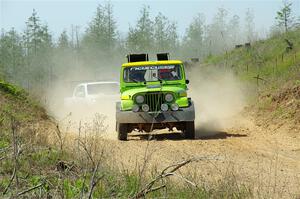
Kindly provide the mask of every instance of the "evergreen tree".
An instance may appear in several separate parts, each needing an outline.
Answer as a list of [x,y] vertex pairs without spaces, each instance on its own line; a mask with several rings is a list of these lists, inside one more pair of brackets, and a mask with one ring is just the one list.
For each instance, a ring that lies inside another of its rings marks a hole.
[[277,23],[280,28],[284,28],[285,32],[288,32],[291,27],[293,26],[293,22],[294,18],[292,16],[292,11],[291,9],[292,3],[290,3],[287,1],[283,1],[283,6],[278,12],[277,10],[277,15],[275,19],[277,20]]
[[178,41],[177,42],[178,37],[177,32],[177,28],[176,24],[169,21],[168,18],[161,13],[160,13],[155,17],[154,26],[153,24],[154,34],[153,32],[154,39],[154,47],[157,53],[158,52],[175,52],[177,47]]
[[53,70],[53,78],[55,78],[59,77],[63,78],[62,76],[68,73],[72,66],[73,68],[75,64],[74,57],[76,56],[75,53],[75,52],[69,40],[69,38],[67,33],[65,30],[59,35],[57,46],[55,50],[54,57],[55,62]]
[[104,5],[98,5],[95,15],[93,19],[90,23],[83,38],[82,45],[82,53],[85,58],[85,61],[92,65],[92,67],[98,67],[100,62],[104,60],[108,63],[113,59],[113,56],[116,45],[117,37],[116,23],[113,17],[113,9],[111,3],[108,3]]
[[170,22],[170,24],[168,26],[168,31],[167,29],[168,34],[168,38],[169,52],[173,54],[175,57],[179,56],[179,37],[177,31],[177,24],[174,22]]
[[24,77],[27,77],[27,85],[28,89],[32,85],[38,83],[40,86],[39,90],[44,88],[42,87],[49,85],[51,76],[52,58],[52,38],[48,30],[48,25],[42,25],[36,11],[34,9],[33,12],[26,23],[26,29],[23,35],[23,42],[25,49],[25,56],[27,68],[27,75]]
[[233,47],[241,42],[240,33],[240,17],[238,15],[234,15],[231,19],[228,24],[228,31],[227,29],[228,35],[228,46]]
[[144,6],[140,12],[140,17],[138,20],[135,28],[129,28],[129,31],[127,39],[127,46],[129,51],[140,52],[148,52],[153,50],[154,33],[153,28],[153,23],[151,19],[150,18],[149,8],[148,6]]
[[209,41],[208,48],[210,52],[210,53],[215,54],[223,53],[224,51],[228,50],[227,42],[228,37],[227,28],[227,21],[228,12],[227,10],[223,8],[219,8],[217,13],[214,17],[212,24],[208,25],[207,38],[208,43]]
[[24,63],[23,52],[21,41],[21,37],[18,34],[14,29],[11,29],[10,31],[6,33],[3,31],[1,35],[0,42],[0,70],[2,74],[6,79],[6,80],[19,84],[21,84],[22,76],[22,72],[24,71],[23,64]]
[[205,30],[205,22],[204,15],[202,14],[198,14],[193,20],[186,31],[186,34],[183,41],[183,46],[185,54],[185,56],[189,58],[194,57],[203,57],[205,53],[204,50],[204,46],[205,34],[204,36]]
[[64,30],[61,34],[59,38],[58,39],[58,48],[60,49],[64,49],[62,50],[67,49],[70,47],[69,38],[66,31]]
[[248,42],[252,42],[256,40],[255,28],[254,19],[254,14],[252,10],[248,9],[247,10],[245,16],[245,32],[246,38],[245,38]]

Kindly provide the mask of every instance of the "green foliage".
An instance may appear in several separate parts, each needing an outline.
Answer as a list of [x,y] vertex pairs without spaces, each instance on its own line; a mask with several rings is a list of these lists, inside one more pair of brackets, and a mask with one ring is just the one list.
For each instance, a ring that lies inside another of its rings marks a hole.
[[[298,110],[299,102],[292,92],[298,92],[293,90],[299,85],[300,67],[300,30],[299,28],[280,35],[276,35],[266,40],[253,43],[252,42],[250,47],[246,47],[238,48],[226,54],[218,56],[210,56],[206,58],[206,63],[228,68],[229,69],[234,71],[240,78],[257,91],[257,93],[253,93],[253,106],[258,114],[258,120],[264,121],[269,124],[271,121],[282,122],[286,121],[289,122],[294,120],[296,126],[298,119]],[[287,40],[294,45],[291,50]],[[259,75],[260,80],[255,79]]]
[[278,11],[277,12],[277,16],[275,18],[277,21],[277,23],[280,28],[284,28],[285,32],[289,32],[288,31],[293,24],[292,9],[291,10],[292,3],[290,3],[287,1],[283,1],[283,7]]
[[[117,24],[114,18],[114,11],[111,2],[99,4],[93,17],[85,30],[81,30],[79,26],[72,26],[71,32],[63,31],[55,44],[47,25],[43,24],[35,9],[25,23],[26,27],[24,33],[18,33],[13,29],[7,32],[3,30],[0,37],[0,77],[40,95],[48,88],[52,88],[54,82],[66,80],[66,74],[71,74],[70,80],[80,70],[81,77],[76,77],[75,81],[86,79],[98,79],[104,76],[103,72],[108,73],[108,77],[117,72],[125,54],[147,52],[151,53],[164,52],[170,52],[172,56],[185,60],[192,58],[197,58],[201,60],[210,55],[219,55],[230,50],[237,44],[247,41],[253,42],[257,40],[254,23],[254,14],[251,10],[247,10],[245,19],[245,28],[240,28],[240,16],[232,15],[224,8],[218,9],[211,23],[205,23],[205,16],[198,14],[189,24],[182,38],[179,38],[176,22],[171,21],[161,13],[152,18],[150,7],[145,5],[140,11],[136,24],[130,27],[126,34],[118,34]],[[281,25],[283,21],[291,25],[292,12],[290,3],[285,2],[283,7],[278,13],[277,20]],[[244,58],[251,61],[253,54],[258,61],[265,61],[268,57],[259,58],[260,52],[244,53]],[[210,61],[219,62],[219,58],[209,57]],[[89,75],[82,75],[81,71],[85,71]],[[279,48],[274,45],[275,49]]]
[[135,28],[130,27],[128,34],[127,43],[128,47],[127,48],[134,52],[138,52],[151,51],[153,48],[153,43],[154,39],[153,34],[154,36],[153,29],[153,23],[150,17],[150,13],[149,9],[151,9],[147,6],[144,6],[140,12],[140,16],[138,20]]
[[29,97],[27,92],[19,87],[6,82],[0,79],[0,127],[3,127],[5,129],[11,129],[11,120],[13,119],[21,123],[30,122],[41,119],[42,116],[45,119],[49,117],[45,114],[45,110],[33,99]]
[[1,138],[0,143],[0,149],[5,148],[9,146],[9,142],[6,140],[2,140]]
[[79,192],[80,194],[80,187],[73,186],[73,185],[69,180],[65,179],[63,182],[63,186],[66,199],[67,198],[74,198]]
[[0,39],[0,73],[2,73],[2,76],[9,80],[14,82],[19,83],[22,81],[22,74],[24,63],[23,51],[22,42],[21,38],[17,32],[12,28],[11,30],[7,32],[8,33],[3,32]]
[[204,15],[202,14],[198,14],[193,20],[189,26],[186,32],[186,34],[184,38],[184,42],[183,51],[185,56],[196,57],[207,55],[207,50],[202,49],[204,48],[199,48],[199,46],[203,46],[205,43],[205,36],[204,38],[205,30],[205,26]]
[[21,99],[24,99],[26,95],[25,91],[22,89],[18,87],[8,83],[2,80],[0,80],[0,91],[5,92],[7,94],[9,94]]
[[[82,45],[81,50],[83,59],[90,64],[95,68],[99,67],[99,63],[103,63],[103,60],[107,60],[107,64],[111,61],[106,59],[110,56],[112,60],[113,59],[116,49],[117,36],[116,23],[113,16],[113,8],[111,3],[107,2],[104,6],[99,4],[97,8],[96,13],[92,21],[90,22],[82,41]],[[93,59],[93,63],[89,62]]]
[[9,177],[6,177],[2,176],[0,182],[0,190],[4,190],[8,185],[10,180],[9,181]]
[[41,150],[33,153],[31,157],[31,160],[32,158],[34,164],[38,164],[35,166],[39,167],[42,167],[50,165],[55,165],[59,159],[60,158],[61,158],[59,153],[58,151],[49,149],[50,150]]
[[255,29],[254,18],[254,14],[252,10],[248,9],[247,10],[247,11],[245,15],[245,26],[246,32],[245,30],[246,36],[246,41],[251,42],[255,41],[257,39],[254,31]]
[[51,74],[49,74],[52,66],[52,59],[51,61],[52,53],[52,38],[48,30],[47,25],[42,25],[38,16],[37,17],[37,13],[34,9],[32,15],[28,19],[26,23],[26,27],[25,31],[23,35],[23,41],[25,49],[26,54],[25,58],[26,62],[26,72],[24,75],[27,81],[27,87],[33,87],[40,91],[50,82]]
[[[268,82],[268,84],[277,82],[281,79],[284,81],[289,78],[294,77],[297,73],[297,65],[300,61],[300,39],[298,36],[300,33],[300,29],[296,29],[298,30],[291,31],[283,37],[281,35],[275,36],[267,40],[254,43],[251,44],[251,47],[244,47],[236,49],[226,54],[221,55],[217,56],[210,56],[205,59],[205,63],[223,65],[232,69],[243,79],[252,81],[254,83],[255,79],[252,77],[259,75]],[[287,39],[292,42],[294,46],[292,50],[287,51],[288,46],[285,39]]]
[[64,30],[61,34],[58,40],[58,49],[66,50],[67,49],[70,47],[69,38],[66,31]]
[[175,22],[170,22],[167,17],[162,14],[163,13],[158,13],[158,14],[155,18],[153,26],[154,31],[153,36],[154,47],[155,52],[170,52],[175,54],[179,45],[178,41],[177,26]]

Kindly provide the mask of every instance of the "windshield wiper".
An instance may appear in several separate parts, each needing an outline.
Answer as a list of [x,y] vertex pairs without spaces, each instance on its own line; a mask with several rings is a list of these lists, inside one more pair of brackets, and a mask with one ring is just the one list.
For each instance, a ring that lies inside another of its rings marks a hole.
[[132,82],[138,83],[139,81],[131,77],[129,77],[129,80],[134,81]]
[[156,78],[159,80],[160,84],[165,83],[167,82],[163,79],[158,77]]

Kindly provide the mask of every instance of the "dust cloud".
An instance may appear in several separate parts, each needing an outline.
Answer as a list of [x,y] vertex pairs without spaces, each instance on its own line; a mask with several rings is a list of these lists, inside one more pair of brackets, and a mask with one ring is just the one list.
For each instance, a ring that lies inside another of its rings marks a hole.
[[[78,65],[69,70],[61,71],[62,73],[56,72],[60,74],[52,84],[50,88],[46,91],[44,96],[45,106],[48,112],[57,122],[63,130],[73,133],[78,133],[78,129],[81,128],[81,131],[92,131],[101,129],[103,136],[115,139],[116,138],[115,127],[115,103],[118,99],[110,98],[104,98],[98,97],[96,102],[92,104],[88,104],[84,101],[74,104],[67,103],[67,99],[71,99],[75,87],[81,83],[106,81],[113,82],[118,82],[119,76],[119,64],[114,64],[108,65],[103,63],[99,63],[99,67],[96,69],[90,68],[83,64]],[[72,63],[71,60],[63,60],[67,63]],[[111,92],[118,92],[114,87]]]
[[199,137],[212,136],[225,129],[233,126],[233,118],[239,114],[247,104],[246,97],[246,88],[242,82],[236,77],[232,71],[217,66],[207,65],[199,65],[193,67],[187,74],[190,81],[189,88],[189,94],[194,102],[195,103],[196,117],[196,136]]
[[[188,94],[195,103],[196,117],[196,136],[199,138],[203,136],[211,136],[233,125],[232,118],[240,113],[246,105],[246,89],[242,82],[235,76],[233,72],[217,66],[198,65],[187,71],[187,76],[190,81]],[[50,114],[62,125],[67,126],[72,131],[77,132],[80,125],[90,128],[96,128],[100,127],[106,133],[105,137],[116,139],[115,124],[115,101],[104,99],[99,99],[97,104],[90,106],[77,106],[79,105],[67,106],[64,101],[67,97],[71,97],[74,87],[82,82],[101,81],[117,81],[114,79],[105,79],[105,77],[113,77],[109,75],[101,73],[98,77],[92,78],[86,71],[86,74],[79,72],[76,74],[73,70],[73,73],[65,74],[63,81],[58,81],[53,85],[52,89],[48,90],[46,97],[47,101],[47,108]],[[118,70],[110,73],[118,74],[113,76],[119,77]],[[94,125],[101,125],[97,127]]]

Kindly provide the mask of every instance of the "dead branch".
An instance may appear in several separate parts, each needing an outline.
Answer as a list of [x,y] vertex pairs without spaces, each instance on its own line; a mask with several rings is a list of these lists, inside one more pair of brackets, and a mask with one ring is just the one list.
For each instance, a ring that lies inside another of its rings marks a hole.
[[80,199],[82,199],[83,198],[84,188],[86,180],[86,171],[85,171],[83,184],[82,185],[80,196]]
[[193,158],[191,159],[190,159],[180,162],[182,163],[177,163],[169,166],[165,168],[162,172],[163,173],[164,173],[169,169],[173,167],[174,167],[173,169],[168,172],[168,173],[172,173],[179,169],[180,168],[186,165],[187,164],[188,164],[193,161],[195,161],[195,159]]
[[[162,170],[162,172],[148,183],[143,189],[136,194],[133,198],[139,198],[144,197],[147,193],[152,192],[160,189],[166,186],[164,185],[160,186],[159,189],[157,188],[152,188],[155,183],[156,182],[160,180],[169,176],[173,175],[173,173],[177,170],[195,160],[193,159],[187,159],[189,160],[182,161],[182,162],[171,165]],[[169,171],[167,170],[172,169]]]
[[88,157],[91,161],[94,166],[95,164],[95,163],[91,153],[88,149],[86,145],[86,143],[82,142],[79,138],[78,141],[81,145],[86,153]]
[[164,184],[160,186],[153,188],[154,184],[160,180],[162,180],[170,176],[174,176],[178,177],[183,180],[187,183],[196,187],[198,186],[195,183],[180,175],[176,175],[178,174],[174,173],[182,167],[192,162],[196,162],[198,161],[210,159],[211,158],[205,157],[200,157],[198,158],[193,158],[177,163],[171,165],[162,170],[162,172],[154,178],[141,190],[133,197],[131,198],[138,198],[145,197],[146,194],[166,187],[166,185]]
[[[161,189],[166,187],[166,184],[163,184],[163,185],[156,187],[152,188],[148,190],[144,193],[145,195],[151,192],[153,192]],[[139,198],[145,196],[143,195],[142,195],[137,198]]]
[[184,176],[176,174],[177,173],[172,173],[172,175],[177,177],[181,179],[187,183],[195,187],[198,187],[196,186],[198,185],[193,182],[184,177]]
[[56,126],[56,132],[55,130],[57,137],[58,135],[60,147],[61,152],[63,149],[63,145],[64,143],[61,130],[60,129],[58,123]]
[[3,193],[3,195],[6,194],[12,183],[14,179],[16,179],[16,183],[18,187],[17,169],[18,165],[18,156],[20,152],[18,148],[18,142],[16,133],[17,129],[17,122],[13,116],[11,116],[11,126],[13,146],[13,150],[14,166],[13,173],[8,184]]
[[139,172],[139,184],[141,184],[142,178],[145,170],[147,166],[148,160],[149,162],[150,157],[152,154],[152,152],[149,156],[148,153],[149,148],[150,140],[149,138],[147,141],[146,150],[145,148],[144,158],[141,170]]
[[46,183],[44,182],[41,183],[35,186],[21,192],[17,194],[17,198],[18,197],[24,194],[34,190],[44,185]]
[[15,176],[17,187],[19,183],[18,182],[17,170],[18,166],[18,157],[19,153],[18,144],[17,131],[16,133],[17,129],[17,122],[13,116],[11,116],[11,127],[13,139],[13,146],[14,162],[14,166],[16,170],[16,172],[15,172],[16,174]]
[[3,193],[4,196],[7,192],[12,183],[13,179],[15,178],[16,172],[16,168],[14,167],[13,173],[8,184]]
[[100,179],[101,178],[97,178],[95,181],[96,174],[99,166],[99,162],[98,160],[96,167],[94,169],[92,177],[90,183],[90,189],[88,198],[91,199],[92,197],[93,190],[96,185]]

